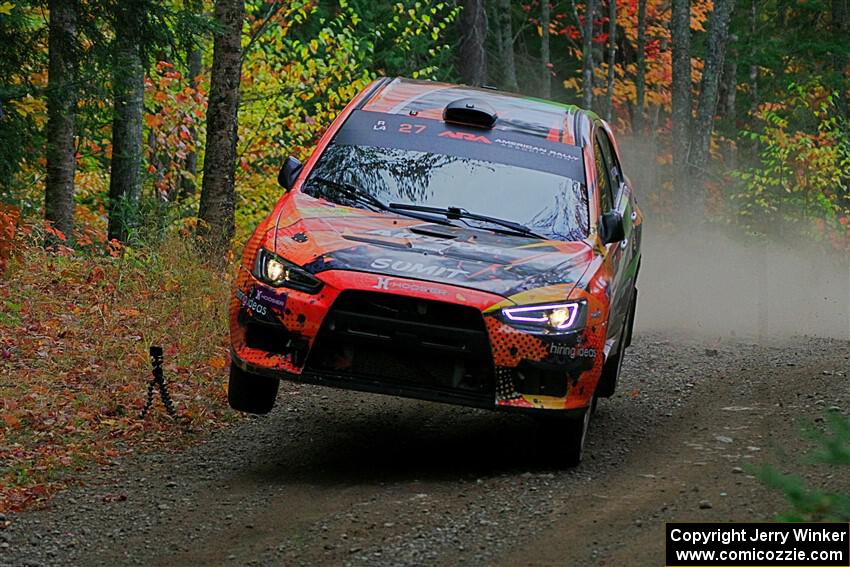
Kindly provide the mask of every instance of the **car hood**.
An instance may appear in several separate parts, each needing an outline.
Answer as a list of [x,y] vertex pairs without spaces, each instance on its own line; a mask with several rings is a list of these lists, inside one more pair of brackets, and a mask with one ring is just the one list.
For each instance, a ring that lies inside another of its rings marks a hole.
[[335,204],[296,192],[286,199],[278,214],[276,225],[266,236],[266,248],[316,274],[331,270],[351,270],[375,273],[383,276],[407,278],[465,287],[509,297],[534,289],[556,286],[561,297],[572,288],[588,268],[593,258],[592,248],[585,242],[567,242],[508,235],[463,226],[460,221],[454,221],[458,226],[448,226],[393,214],[385,214]]

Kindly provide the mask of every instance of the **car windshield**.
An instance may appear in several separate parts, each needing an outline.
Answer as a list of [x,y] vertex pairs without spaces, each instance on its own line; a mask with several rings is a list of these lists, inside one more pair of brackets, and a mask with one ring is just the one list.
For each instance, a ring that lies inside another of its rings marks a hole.
[[[332,143],[328,146],[315,166],[304,188],[306,194],[350,206],[367,206],[334,188],[333,184],[317,182],[319,178],[355,188],[385,203],[415,204],[441,208],[456,207],[478,214],[516,222],[547,238],[562,240],[582,240],[588,233],[588,207],[585,187],[579,181],[548,172],[466,157],[406,149]],[[463,219],[470,226],[494,228],[489,224]]]

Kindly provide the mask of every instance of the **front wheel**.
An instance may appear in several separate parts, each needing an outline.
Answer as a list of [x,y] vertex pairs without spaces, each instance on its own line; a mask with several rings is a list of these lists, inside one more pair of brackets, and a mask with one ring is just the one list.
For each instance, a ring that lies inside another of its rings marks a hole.
[[279,380],[249,373],[231,363],[228,390],[228,402],[233,409],[247,413],[260,414],[266,414],[270,412],[275,403],[279,385]]
[[574,467],[580,464],[583,457],[586,438],[593,412],[593,403],[588,407],[582,410],[580,414],[568,417],[556,417],[546,418],[541,426],[545,428],[544,440],[546,453],[556,466],[567,467]]

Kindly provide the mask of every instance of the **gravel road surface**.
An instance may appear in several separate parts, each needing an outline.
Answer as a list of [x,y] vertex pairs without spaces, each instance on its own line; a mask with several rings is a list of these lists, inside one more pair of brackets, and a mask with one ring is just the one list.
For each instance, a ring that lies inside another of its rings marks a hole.
[[663,562],[663,523],[667,521],[768,519],[786,507],[781,495],[765,488],[751,475],[752,467],[771,462],[827,488],[850,487],[848,471],[828,470],[804,463],[811,444],[799,433],[803,426],[819,426],[827,410],[848,412],[850,343],[841,340],[800,338],[759,345],[737,340],[719,342],[655,332],[638,335],[627,356],[620,390],[613,399],[602,401],[592,424],[586,461],[574,470],[554,470],[546,460],[538,422],[533,418],[285,383],[273,413],[210,435],[198,445],[179,453],[141,455],[89,473],[84,483],[55,497],[45,509],[21,513],[0,535],[0,565],[607,565],[658,566]]

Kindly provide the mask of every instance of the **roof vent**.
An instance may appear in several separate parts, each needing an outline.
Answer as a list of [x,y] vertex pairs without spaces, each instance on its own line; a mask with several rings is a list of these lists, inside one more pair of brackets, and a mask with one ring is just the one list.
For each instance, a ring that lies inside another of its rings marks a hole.
[[445,122],[453,123],[468,126],[489,129],[493,127],[497,119],[497,115],[494,109],[488,104],[481,100],[473,98],[464,98],[450,102],[445,108],[443,112],[443,118]]

